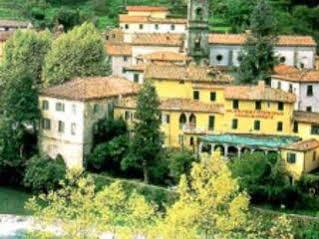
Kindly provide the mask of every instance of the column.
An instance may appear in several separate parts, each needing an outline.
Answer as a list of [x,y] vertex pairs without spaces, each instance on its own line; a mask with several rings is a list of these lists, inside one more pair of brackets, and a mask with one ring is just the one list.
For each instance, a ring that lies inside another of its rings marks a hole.
[[211,154],[214,153],[215,144],[211,144]]
[[237,146],[239,147],[237,147],[238,153],[238,155],[236,156],[240,157],[241,155],[241,153],[242,147]]
[[226,144],[222,145],[224,146],[224,156],[227,157],[228,155],[228,145]]

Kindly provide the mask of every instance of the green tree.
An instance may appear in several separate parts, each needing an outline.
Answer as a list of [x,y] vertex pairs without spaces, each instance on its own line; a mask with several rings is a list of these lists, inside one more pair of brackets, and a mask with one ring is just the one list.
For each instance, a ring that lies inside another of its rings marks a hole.
[[240,55],[241,61],[238,71],[237,78],[238,82],[244,84],[255,84],[261,80],[268,80],[277,62],[277,60],[274,54],[274,45],[277,39],[276,34],[277,34],[276,21],[271,7],[266,0],[262,0],[258,2],[251,16],[250,23],[250,27],[251,33],[247,35],[247,39],[242,51]]
[[141,168],[143,172],[145,184],[149,182],[149,171],[161,160],[162,154],[162,146],[163,142],[162,137],[160,130],[160,126],[161,122],[160,117],[161,113],[159,109],[159,105],[160,103],[154,87],[151,82],[146,81],[139,93],[137,100],[136,117],[136,121],[134,127],[134,135],[131,141],[130,150],[129,155],[121,162],[124,168],[132,167],[137,168]]
[[108,62],[105,54],[104,45],[102,37],[93,24],[85,23],[64,34],[63,34],[53,42],[51,51],[47,55],[45,59],[44,73],[43,76],[45,82],[49,85],[53,85],[62,83],[74,77],[78,77],[102,75],[108,75]]
[[28,161],[26,166],[26,170],[23,181],[25,187],[29,188],[35,192],[47,192],[56,188],[59,184],[61,180],[63,180],[66,174],[66,166],[63,159],[59,157],[57,159],[53,159],[47,156],[40,156],[36,155]]
[[29,30],[23,31],[19,30],[6,42],[4,50],[4,54],[1,66],[1,71],[0,75],[2,84],[4,84],[8,81],[15,80],[16,76],[20,77],[27,76],[34,80],[34,86],[37,87],[41,83],[42,67],[43,69],[45,55],[47,54],[50,49],[51,43],[51,34],[47,31],[41,32],[39,33],[33,30]]

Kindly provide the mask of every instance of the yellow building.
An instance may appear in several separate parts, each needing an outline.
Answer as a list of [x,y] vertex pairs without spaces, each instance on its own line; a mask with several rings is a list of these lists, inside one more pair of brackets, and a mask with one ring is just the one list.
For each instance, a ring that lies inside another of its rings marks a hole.
[[[236,156],[248,151],[261,151],[267,153],[282,153],[282,157],[287,161],[287,154],[295,153],[297,158],[295,163],[287,163],[289,170],[295,175],[299,175],[303,172],[308,172],[318,167],[317,156],[313,156],[319,147],[315,144],[319,132],[319,113],[294,112],[294,106],[296,99],[294,94],[281,90],[268,87],[262,82],[255,86],[233,85],[233,77],[209,68],[196,66],[158,65],[151,64],[146,66],[144,73],[144,80],[152,81],[161,102],[160,107],[162,114],[162,131],[165,136],[165,146],[177,148],[186,147],[195,150],[211,152],[219,149],[224,156]],[[134,121],[134,113],[136,106],[136,102],[133,98],[120,101],[115,110],[116,117],[123,117],[129,124]],[[311,147],[307,144],[308,140],[313,138]],[[310,155],[316,158],[314,162]]]

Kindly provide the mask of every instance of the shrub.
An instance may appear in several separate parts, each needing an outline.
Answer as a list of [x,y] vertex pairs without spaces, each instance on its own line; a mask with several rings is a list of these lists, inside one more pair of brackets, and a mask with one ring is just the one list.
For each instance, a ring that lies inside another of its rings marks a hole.
[[54,190],[59,184],[60,180],[64,179],[66,172],[66,166],[62,157],[57,157],[55,160],[50,158],[49,156],[40,156],[36,155],[28,161],[25,173],[23,182],[25,187],[29,188],[35,192],[40,192],[42,191],[47,192],[50,190]]
[[193,162],[196,162],[196,157],[189,151],[185,151],[173,150],[169,152],[168,151],[169,163],[169,174],[171,178],[172,178],[174,183],[178,183],[181,176],[181,175],[185,174],[188,175],[192,167]]

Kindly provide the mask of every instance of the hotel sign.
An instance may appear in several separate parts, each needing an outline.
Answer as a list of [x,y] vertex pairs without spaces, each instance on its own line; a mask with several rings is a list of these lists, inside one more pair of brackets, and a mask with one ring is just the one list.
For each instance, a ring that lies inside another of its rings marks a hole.
[[277,116],[281,116],[284,114],[281,112],[272,112],[268,111],[250,110],[227,110],[227,113],[234,113],[236,117],[253,118],[259,118],[268,119],[272,119]]

